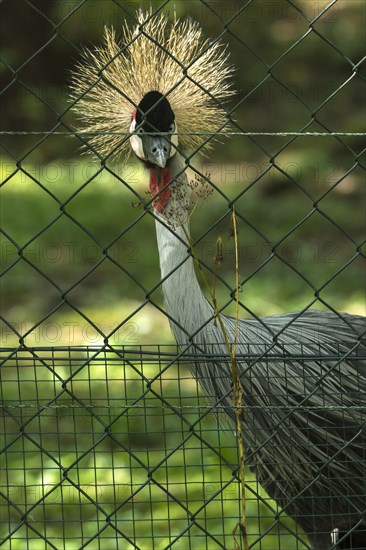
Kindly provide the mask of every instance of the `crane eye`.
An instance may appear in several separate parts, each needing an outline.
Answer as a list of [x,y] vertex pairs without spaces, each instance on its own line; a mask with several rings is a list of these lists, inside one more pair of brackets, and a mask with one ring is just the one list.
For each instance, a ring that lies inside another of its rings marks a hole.
[[137,131],[136,133],[140,135],[142,135],[144,132],[143,128],[141,126]]
[[169,133],[173,133],[175,130],[175,125],[176,124],[172,123],[169,129]]

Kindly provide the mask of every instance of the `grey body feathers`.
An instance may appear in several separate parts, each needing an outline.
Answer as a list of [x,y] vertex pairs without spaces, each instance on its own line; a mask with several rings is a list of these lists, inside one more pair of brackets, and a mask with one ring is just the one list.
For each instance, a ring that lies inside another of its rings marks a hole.
[[[325,550],[332,547],[331,532],[335,527],[345,532],[363,519],[366,508],[366,363],[348,355],[366,356],[365,327],[365,317],[344,314],[340,316],[330,311],[307,310],[257,319],[240,319],[238,327],[238,363],[244,395],[245,419],[243,426],[247,462],[255,473],[259,482],[284,510],[293,517],[308,535],[314,549]],[[192,258],[189,252],[189,228],[187,223],[174,227],[167,226],[166,221],[157,219],[156,226],[165,303],[171,319],[172,330],[180,347],[198,355],[191,369],[204,393],[234,420],[231,367],[220,326],[198,283]],[[230,342],[234,342],[235,318],[223,316],[225,330]],[[300,359],[303,355],[310,356],[307,360]],[[320,352],[324,359],[316,360]],[[258,357],[250,359],[251,353]]]

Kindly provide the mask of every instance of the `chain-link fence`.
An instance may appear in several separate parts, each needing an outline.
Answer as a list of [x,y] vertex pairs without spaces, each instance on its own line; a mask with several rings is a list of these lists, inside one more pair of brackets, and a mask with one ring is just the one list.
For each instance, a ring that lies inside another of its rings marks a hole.
[[[210,156],[200,157],[200,147],[187,159],[189,185],[199,204],[192,213],[190,253],[196,264],[196,276],[210,301],[215,303],[213,326],[239,315],[254,321],[236,352],[244,390],[245,506],[247,541],[250,548],[299,550],[312,547],[301,527],[285,514],[295,517],[296,502],[310,503],[305,513],[321,531],[322,502],[331,500],[333,534],[327,532],[330,548],[366,548],[360,541],[365,534],[366,490],[360,471],[365,472],[365,328],[360,316],[355,323],[342,312],[365,314],[364,111],[365,58],[361,48],[365,9],[363,1],[179,1],[145,2],[53,0],[4,0],[1,4],[2,37],[2,222],[1,226],[2,290],[1,338],[1,543],[6,549],[92,548],[185,549],[244,548],[241,462],[232,403],[230,345],[200,340],[197,348],[191,329],[187,345],[176,347],[168,323],[185,330],[182,319],[175,318],[163,307],[162,286],[169,277],[160,274],[153,224],[154,213],[144,171],[134,158],[125,163],[80,155],[79,145],[88,145],[90,136],[74,130],[75,120],[69,98],[70,75],[85,45],[101,43],[104,25],[136,25],[136,7],[199,21],[210,41],[228,43],[237,93],[224,107],[231,122],[230,132]],[[266,471],[261,480],[273,498],[275,491],[264,483],[273,470],[278,488],[286,482],[296,488],[288,502],[270,498],[248,467],[261,469],[263,449],[268,449]],[[323,483],[335,463],[339,469],[333,494],[322,493]],[[335,319],[313,316],[309,325],[301,323],[310,308],[332,312]],[[360,489],[350,499],[341,480],[354,478]],[[291,468],[283,474],[281,459],[289,455]],[[280,340],[287,330],[294,334],[294,341]],[[348,509],[338,507],[343,490]],[[296,310],[294,318],[274,315]],[[238,231],[231,224],[234,210]],[[131,46],[123,43],[120,55]],[[353,543],[346,535],[353,529]],[[206,131],[202,143],[211,137]]]

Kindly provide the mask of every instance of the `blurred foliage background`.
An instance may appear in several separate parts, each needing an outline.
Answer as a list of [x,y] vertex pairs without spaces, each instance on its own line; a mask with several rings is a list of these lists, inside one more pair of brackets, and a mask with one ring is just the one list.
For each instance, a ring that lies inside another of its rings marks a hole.
[[[111,345],[172,344],[167,318],[151,302],[140,308],[152,288],[151,301],[162,305],[158,259],[152,219],[137,204],[147,194],[146,173],[131,160],[126,165],[107,163],[110,170],[102,170],[95,158],[80,154],[81,141],[67,135],[74,121],[68,100],[70,73],[85,46],[100,43],[105,23],[119,29],[124,20],[132,22],[136,8],[163,5],[165,13],[197,19],[207,34],[227,44],[236,73],[237,96],[226,106],[234,111],[235,121],[244,132],[327,132],[363,132],[365,123],[363,41],[366,8],[363,0],[311,1],[297,0],[296,7],[285,0],[155,1],[4,0],[0,5],[2,105],[1,118],[2,142],[1,231],[1,347],[16,347],[20,340],[29,346],[101,345],[108,334]],[[218,236],[224,239],[224,258],[217,274],[233,289],[234,282],[234,245],[230,233],[228,201],[234,199],[239,218],[239,239],[242,315],[263,315],[304,308],[318,295],[313,307],[365,314],[365,146],[363,137],[297,137],[236,135],[222,141],[209,158],[194,157],[193,167],[210,177],[216,191],[196,209],[191,222],[196,252],[208,266],[212,266]],[[34,386],[35,374],[26,379],[20,361],[19,384],[7,393],[7,400],[21,400]],[[13,481],[18,486],[26,485],[21,466],[40,468],[39,457],[26,464],[20,448],[12,458],[18,469]],[[227,304],[230,292],[224,283],[216,285],[219,304]],[[261,548],[280,549],[279,534],[263,540]],[[10,368],[2,374],[8,389],[15,372]],[[213,445],[217,445],[214,416],[209,423]],[[296,541],[282,542],[281,548],[295,549]],[[262,529],[253,521],[247,529],[254,534]],[[54,382],[47,374],[46,396]],[[216,468],[209,479],[216,484],[219,474]],[[151,512],[147,506],[141,518],[149,519]],[[60,525],[56,522],[53,536],[60,536]],[[54,506],[51,523],[61,511]],[[177,385],[172,393],[177,399],[181,390]],[[123,441],[132,443],[127,429]],[[195,548],[185,542],[179,548]],[[87,468],[93,468],[93,453]],[[224,312],[234,313],[230,304]],[[194,396],[197,390],[187,383]],[[253,517],[259,514],[255,503]],[[236,498],[231,513],[237,510]],[[107,484],[106,477],[97,482]]]

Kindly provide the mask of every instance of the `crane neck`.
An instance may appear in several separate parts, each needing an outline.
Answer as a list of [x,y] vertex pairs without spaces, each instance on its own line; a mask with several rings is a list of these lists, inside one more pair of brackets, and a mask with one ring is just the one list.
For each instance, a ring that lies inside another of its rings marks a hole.
[[182,172],[184,165],[183,161],[177,153],[169,164],[170,175],[171,179],[169,204],[163,214],[155,209],[156,217],[156,230],[164,299],[167,312],[171,318],[171,326],[178,343],[187,342],[212,316],[212,308],[207,301],[200,287],[195,273],[194,262],[191,252],[189,221],[189,187],[186,173]]

